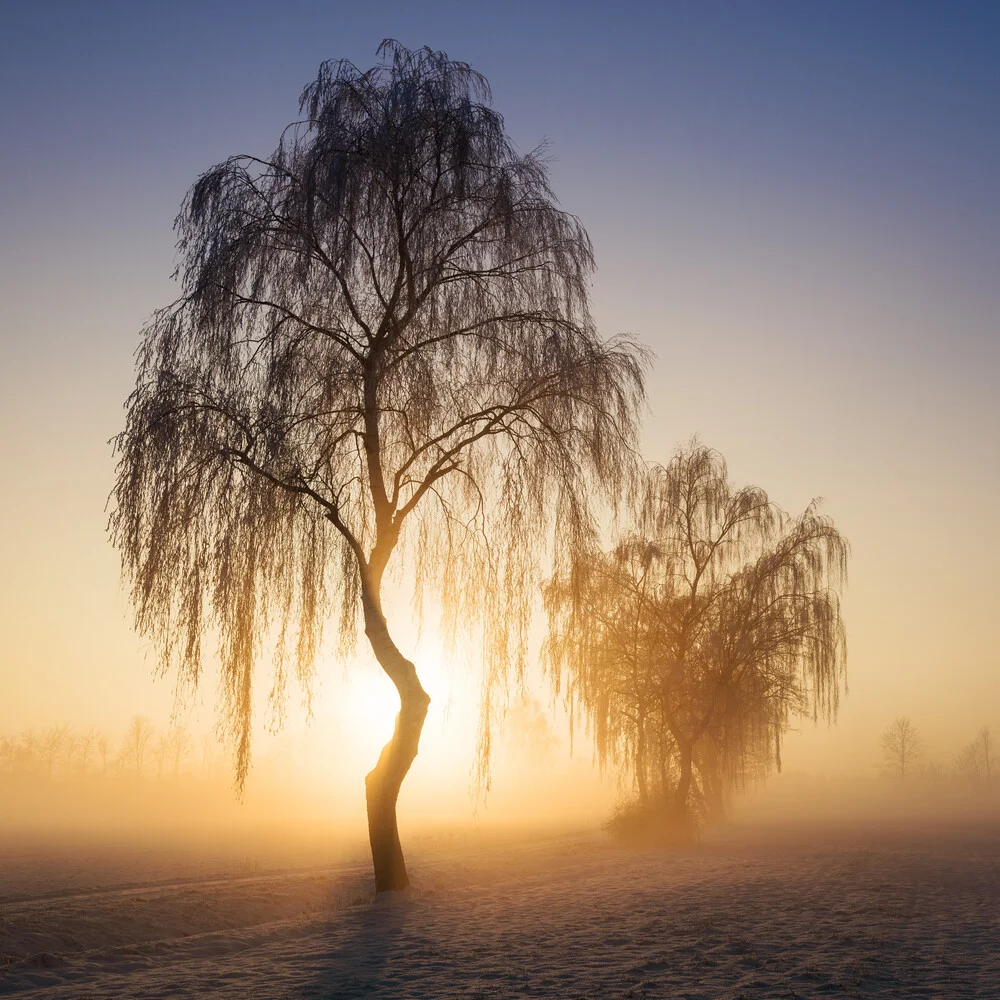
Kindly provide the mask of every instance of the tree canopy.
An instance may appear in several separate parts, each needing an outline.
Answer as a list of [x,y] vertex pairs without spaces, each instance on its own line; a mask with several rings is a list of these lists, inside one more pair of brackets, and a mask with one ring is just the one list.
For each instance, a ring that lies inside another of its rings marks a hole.
[[546,650],[550,675],[572,709],[582,710],[595,740],[599,760],[624,769],[644,802],[655,792],[685,812],[694,780],[699,803],[718,801],[724,788],[780,762],[781,738],[794,715],[831,718],[835,715],[845,674],[846,647],[837,591],[846,571],[847,543],[813,503],[796,519],[786,514],[758,487],[734,488],[721,455],[696,444],[678,452],[666,467],[652,467],[632,529],[609,551],[593,550],[572,574],[554,575],[545,590],[550,629]]
[[922,757],[925,749],[924,741],[908,716],[898,716],[883,732],[880,739],[884,765],[889,772],[898,774],[901,780],[905,780],[907,772],[912,770]]
[[309,690],[325,621],[335,613],[342,654],[351,649],[360,613],[375,654],[399,691],[413,755],[427,700],[413,668],[390,639],[382,607],[382,578],[397,548],[409,553],[418,589],[439,595],[449,631],[479,623],[486,667],[481,764],[488,764],[492,691],[523,668],[531,593],[545,552],[561,566],[591,527],[591,502],[613,496],[630,465],[643,386],[644,353],[627,338],[606,342],[598,335],[587,306],[593,251],[582,224],[557,206],[540,153],[520,154],[510,142],[482,75],[443,54],[387,41],[379,64],[364,72],[346,61],[325,62],[300,98],[301,120],[288,127],[271,157],[234,156],[205,173],[192,187],[177,218],[181,296],[145,327],[124,430],[116,440],[119,461],[110,526],[131,590],[137,628],[155,641],[161,667],[196,685],[203,669],[205,632],[217,631],[228,729],[236,744],[236,780],[242,785],[249,765],[254,668],[271,639],[275,648],[272,702],[280,707],[290,673]]

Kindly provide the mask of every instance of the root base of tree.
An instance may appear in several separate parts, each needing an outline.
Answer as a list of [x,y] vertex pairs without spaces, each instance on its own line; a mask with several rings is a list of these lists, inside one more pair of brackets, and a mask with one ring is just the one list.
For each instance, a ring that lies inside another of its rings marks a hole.
[[638,803],[631,803],[618,809],[603,826],[615,840],[627,846],[644,847],[664,847],[687,846],[701,842],[698,819],[686,810],[679,810],[671,804],[653,803],[644,806]]

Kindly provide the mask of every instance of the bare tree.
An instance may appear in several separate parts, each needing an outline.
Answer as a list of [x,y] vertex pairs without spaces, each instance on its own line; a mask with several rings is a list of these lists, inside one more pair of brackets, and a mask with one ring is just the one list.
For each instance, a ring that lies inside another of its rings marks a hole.
[[43,733],[38,743],[38,750],[39,758],[45,769],[46,776],[51,777],[53,773],[55,763],[66,751],[71,742],[71,728],[67,725],[49,727]]
[[993,775],[994,753],[991,732],[989,726],[984,726],[973,741],[963,749],[956,759],[956,763],[960,772],[974,785],[988,784],[992,781]]
[[657,766],[651,771],[662,796],[670,795],[675,815],[689,815],[693,783],[698,780],[699,799],[721,805],[724,787],[779,762],[781,739],[794,715],[834,718],[845,673],[846,648],[837,592],[846,572],[847,542],[813,504],[796,519],[785,514],[759,487],[733,488],[724,461],[718,453],[695,444],[679,451],[667,466],[652,468],[635,528],[611,553],[595,553],[569,578],[554,578],[545,592],[550,627],[546,659],[557,688],[565,682],[567,701],[585,711],[600,756],[635,769],[640,802],[647,797],[648,752],[655,747]]
[[159,733],[152,744],[152,750],[153,758],[157,765],[157,778],[162,780],[164,767],[172,752],[170,733]]
[[15,760],[17,770],[28,773],[37,773],[42,752],[43,738],[31,728],[20,734],[17,744]]
[[249,766],[253,676],[265,636],[278,626],[271,701],[280,708],[290,667],[308,692],[325,619],[338,609],[342,653],[355,642],[359,612],[370,647],[401,697],[395,731],[366,780],[370,840],[378,891],[408,884],[396,823],[397,793],[416,755],[429,700],[412,663],[393,642],[383,607],[384,576],[396,551],[410,552],[417,590],[441,596],[446,634],[479,621],[485,661],[479,766],[487,774],[494,700],[510,676],[524,671],[531,594],[549,538],[559,565],[591,528],[590,502],[622,486],[632,453],[645,358],[630,341],[601,342],[588,313],[591,243],[578,220],[557,208],[540,155],[515,152],[481,74],[428,48],[412,52],[390,40],[381,47],[383,62],[365,73],[346,62],[326,62],[300,99],[303,121],[288,127],[272,157],[236,156],[203,175],[191,190],[178,219],[182,296],[145,328],[125,429],[117,439],[119,463],[110,528],[131,584],[137,628],[157,642],[162,670],[176,665],[184,682],[198,683],[205,628],[218,629],[228,734],[236,744],[236,783],[241,788]]
[[925,746],[923,741],[910,719],[906,716],[900,716],[893,721],[882,734],[880,741],[883,754],[883,762],[887,770],[898,774],[901,780],[905,780],[907,774],[924,754]]
[[169,751],[173,766],[173,773],[175,778],[179,776],[181,767],[184,761],[189,757],[193,750],[193,743],[189,733],[183,726],[174,726],[171,730],[168,737],[169,743]]
[[507,713],[504,722],[504,728],[508,748],[518,758],[537,767],[543,765],[546,760],[550,758],[559,745],[559,741],[538,700],[525,693],[511,708]]
[[98,732],[96,728],[92,727],[78,737],[76,744],[76,765],[81,775],[86,775],[89,769],[91,760],[98,740]]
[[95,748],[98,756],[101,762],[101,773],[106,774],[108,768],[110,751],[110,742],[106,734],[102,733],[96,736]]
[[201,744],[201,769],[203,778],[210,778],[213,772],[217,742],[217,735],[213,732],[208,732],[203,736]]
[[134,767],[137,776],[141,775],[143,765],[149,745],[154,733],[153,725],[148,718],[135,714],[125,735],[121,752],[122,766],[126,763]]

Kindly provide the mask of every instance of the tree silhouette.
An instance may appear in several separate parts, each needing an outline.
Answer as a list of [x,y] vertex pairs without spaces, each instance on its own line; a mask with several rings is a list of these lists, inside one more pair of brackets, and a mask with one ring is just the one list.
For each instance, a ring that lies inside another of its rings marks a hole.
[[551,757],[559,742],[541,706],[536,699],[525,694],[514,703],[505,716],[504,727],[508,748],[516,757],[537,767]]
[[887,769],[898,773],[901,780],[905,780],[906,775],[923,755],[925,747],[923,741],[908,716],[900,716],[893,721],[882,734],[880,742],[883,753],[883,760]]
[[993,775],[993,761],[994,755],[993,748],[994,746],[990,728],[984,725],[973,744],[978,748],[982,761],[985,780],[988,782],[992,781]]
[[97,736],[95,745],[97,754],[101,761],[101,773],[106,775],[109,759],[111,746],[108,737],[102,733]]
[[144,761],[151,740],[154,734],[154,728],[149,719],[140,715],[134,715],[124,737],[120,757],[123,771],[125,763],[133,765],[137,777],[141,775]]
[[91,758],[97,744],[99,738],[98,729],[91,727],[79,737],[77,744],[77,764],[80,774],[84,775],[88,772]]
[[989,726],[984,726],[977,735],[975,739],[963,749],[956,759],[956,763],[961,774],[966,777],[974,786],[991,783],[993,776],[994,754],[992,736]]
[[383,609],[384,576],[397,549],[410,553],[417,590],[441,596],[447,633],[480,623],[485,665],[479,767],[488,768],[494,696],[510,675],[523,671],[531,594],[547,539],[555,538],[555,565],[562,565],[591,527],[590,501],[620,487],[630,461],[645,359],[630,341],[601,342],[588,313],[587,281],[594,266],[590,242],[579,221],[557,208],[540,155],[515,152],[481,74],[443,54],[387,41],[380,64],[363,73],[348,62],[325,62],[300,99],[303,120],[287,128],[270,159],[239,155],[206,172],[193,186],[178,218],[182,296],[145,328],[124,430],[116,440],[119,461],[110,528],[130,584],[137,628],[156,642],[162,668],[178,667],[182,681],[198,683],[205,628],[218,629],[227,731],[236,744],[236,782],[241,788],[249,765],[254,667],[275,624],[273,703],[280,707],[290,669],[308,692],[324,621],[336,608],[344,655],[353,647],[359,613],[372,650],[401,697],[394,733],[365,782],[377,890],[402,888],[408,882],[396,825],[397,792],[415,757],[429,701],[413,664],[394,644]]
[[175,778],[179,776],[182,763],[190,756],[194,748],[192,739],[186,728],[176,724],[168,734],[169,754],[173,763],[173,773]]
[[164,767],[172,752],[171,738],[169,733],[160,732],[152,744],[152,750],[153,758],[157,765],[157,778],[162,780]]
[[64,753],[71,742],[71,730],[68,725],[52,726],[44,731],[37,745],[39,757],[45,768],[46,777],[52,777],[55,763],[59,756]]
[[549,630],[547,662],[557,689],[564,684],[567,701],[583,710],[594,735],[599,758],[632,770],[642,803],[653,780],[677,817],[688,816],[693,781],[698,777],[700,799],[721,804],[724,787],[780,761],[781,738],[794,715],[834,718],[844,677],[846,651],[837,590],[846,572],[847,544],[830,521],[811,504],[797,519],[787,516],[759,487],[733,488],[719,453],[694,444],[678,452],[667,466],[651,469],[634,529],[610,553],[595,552],[569,577],[555,576],[546,589]]

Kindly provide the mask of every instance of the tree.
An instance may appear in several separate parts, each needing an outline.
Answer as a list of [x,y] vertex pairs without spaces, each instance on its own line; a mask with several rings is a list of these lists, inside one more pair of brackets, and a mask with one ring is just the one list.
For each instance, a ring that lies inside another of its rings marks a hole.
[[720,454],[695,443],[677,452],[667,466],[651,468],[633,529],[609,552],[592,552],[570,578],[554,577],[545,591],[550,626],[546,660],[557,690],[565,683],[569,705],[584,710],[600,757],[632,770],[642,804],[653,782],[678,818],[689,817],[693,784],[697,778],[699,798],[720,808],[725,787],[780,762],[781,739],[794,715],[835,718],[846,661],[846,647],[837,591],[846,573],[847,543],[813,503],[796,519],[785,514],[759,487],[733,488]]
[[171,756],[172,750],[170,734],[161,732],[156,738],[152,745],[153,758],[157,765],[157,778],[162,780],[164,767],[167,761]]
[[106,734],[100,733],[96,739],[96,750],[101,762],[101,771],[102,775],[107,773],[110,751],[110,742]]
[[984,726],[973,741],[963,749],[956,759],[956,763],[960,772],[974,785],[988,784],[992,781],[994,757],[992,736],[988,726]]
[[645,355],[628,340],[602,342],[588,314],[588,280],[594,266],[591,245],[580,221],[557,208],[540,154],[515,152],[481,74],[443,54],[387,41],[381,63],[365,73],[346,62],[325,62],[300,99],[304,120],[288,128],[270,159],[239,155],[209,170],[192,188],[178,218],[182,296],[145,327],[125,428],[116,441],[119,460],[110,528],[131,587],[137,629],[154,639],[162,669],[178,668],[182,681],[196,684],[202,669],[202,635],[210,626],[219,632],[226,731],[235,743],[236,782],[241,789],[249,766],[254,668],[275,625],[273,704],[281,708],[289,669],[308,692],[325,619],[338,609],[342,654],[351,651],[359,614],[368,643],[401,698],[394,733],[366,780],[369,834],[378,891],[403,888],[408,882],[395,819],[398,791],[416,755],[429,700],[412,662],[395,646],[383,606],[385,575],[396,552],[408,555],[417,593],[436,592],[443,600],[446,634],[477,621],[485,660],[479,767],[487,773],[494,700],[511,676],[523,672],[531,593],[550,538],[559,565],[591,528],[591,502],[620,488],[631,463]]
[[520,761],[538,767],[546,761],[558,747],[559,741],[539,702],[525,692],[507,713],[504,722],[505,734],[508,748]]
[[77,756],[77,766],[81,775],[86,775],[88,771],[92,755],[99,739],[98,731],[93,726],[79,737],[76,748]]
[[41,756],[43,751],[44,736],[40,736],[33,729],[28,729],[20,734],[15,756],[16,766],[19,771],[33,774],[37,773]]
[[55,763],[60,756],[66,752],[67,747],[71,745],[72,732],[68,725],[53,726],[44,731],[38,744],[39,758],[45,767],[46,777],[52,777]]
[[882,734],[880,741],[883,754],[883,761],[887,769],[898,774],[901,780],[905,780],[906,775],[923,755],[925,747],[922,739],[908,716],[900,716],[893,721]]
[[149,719],[140,715],[134,715],[123,740],[121,755],[122,770],[126,763],[134,766],[136,775],[140,776],[148,747],[155,731]]
[[201,766],[202,776],[206,778],[212,776],[217,741],[216,736],[213,732],[208,732],[203,736],[201,746],[202,753],[201,758]]
[[189,757],[193,750],[193,742],[186,728],[178,725],[172,728],[168,737],[170,754],[173,764],[173,772],[175,779],[179,776],[182,763]]
[[993,743],[990,728],[985,725],[980,732],[975,743],[979,747],[983,763],[985,779],[988,782],[992,781],[993,775],[993,762],[994,758],[993,747]]

